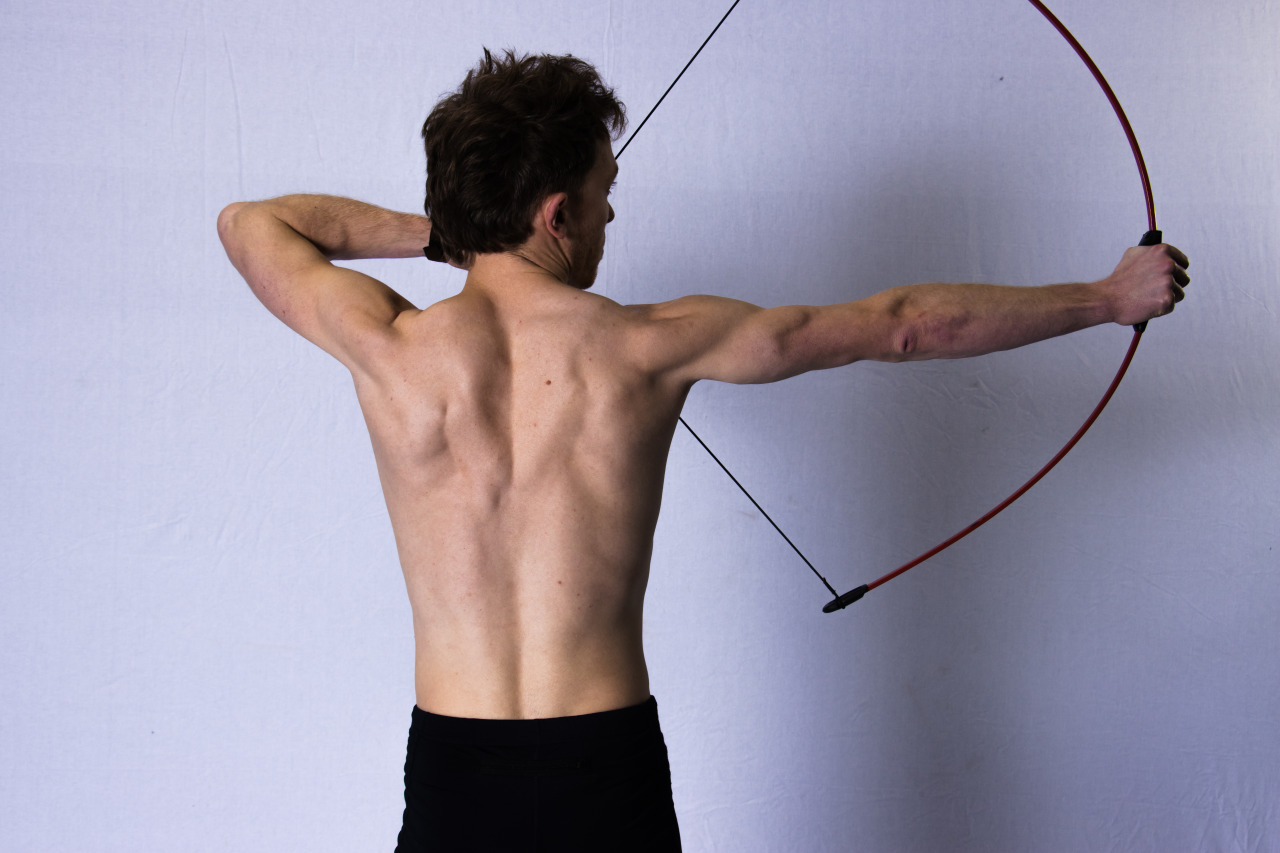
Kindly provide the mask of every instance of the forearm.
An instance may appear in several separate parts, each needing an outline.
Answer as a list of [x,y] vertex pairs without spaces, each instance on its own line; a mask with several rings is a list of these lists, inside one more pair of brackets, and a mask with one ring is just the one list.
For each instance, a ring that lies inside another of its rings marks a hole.
[[961,357],[1009,349],[1110,321],[1128,326],[1170,313],[1184,295],[1189,261],[1179,249],[1164,245],[1128,248],[1112,274],[1096,282],[1035,287],[1006,287],[980,284],[960,285],[927,284],[897,288],[872,299],[888,297],[887,308],[896,315],[898,360]]
[[303,194],[232,206],[234,216],[271,216],[310,242],[330,260],[370,258],[397,258],[420,257],[430,238],[430,222],[425,216],[396,212],[350,199],[332,196]]
[[901,360],[967,357],[1011,349],[1115,320],[1115,310],[1103,283],[1077,283],[1029,287],[1016,287],[981,284],[920,284],[895,288],[884,294],[900,320],[892,343]]

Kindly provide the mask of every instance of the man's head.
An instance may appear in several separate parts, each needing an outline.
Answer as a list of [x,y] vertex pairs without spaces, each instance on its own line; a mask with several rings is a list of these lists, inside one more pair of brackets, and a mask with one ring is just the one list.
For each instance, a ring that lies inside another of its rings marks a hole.
[[483,60],[468,73],[459,90],[436,105],[422,128],[427,163],[425,210],[448,260],[468,265],[476,254],[507,251],[521,246],[533,233],[535,213],[548,196],[565,192],[575,202],[603,147],[625,128],[625,109],[591,65],[570,56],[516,56],[511,50],[496,58],[486,48]]

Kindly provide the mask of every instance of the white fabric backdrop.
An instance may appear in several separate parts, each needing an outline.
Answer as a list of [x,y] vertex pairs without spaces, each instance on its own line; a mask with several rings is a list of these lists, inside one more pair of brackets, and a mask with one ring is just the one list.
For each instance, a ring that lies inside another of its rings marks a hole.
[[[412,700],[410,620],[366,435],[345,371],[268,316],[224,259],[213,222],[228,201],[318,190],[418,211],[423,169],[416,131],[433,101],[458,82],[484,45],[576,54],[594,61],[640,119],[728,5],[708,2],[257,3],[118,3],[6,4],[0,40],[0,256],[5,260],[0,317],[0,850],[13,851],[391,850],[399,823],[402,754]],[[675,438],[647,613],[648,655],[666,729],[686,850],[697,851],[1280,850],[1280,499],[1277,249],[1280,8],[1263,0],[1060,0],[1052,5],[1108,74],[1146,148],[1164,233],[1193,257],[1192,294],[1173,316],[1154,322],[1112,407],[1062,468],[980,534],[834,617],[820,614],[826,593],[687,435]],[[701,290],[767,303],[844,301],[905,281],[970,279],[1024,283],[1101,277],[1146,228],[1136,171],[1106,100],[1067,46],[1025,1],[746,0],[624,156],[600,291],[622,301],[654,301]],[[972,520],[1042,464],[1086,416],[1119,362],[1130,335],[1114,326],[984,360],[907,366],[864,365],[763,388],[697,387],[685,415],[841,590],[872,580]],[[456,290],[460,273],[413,261],[364,264],[421,304]]]

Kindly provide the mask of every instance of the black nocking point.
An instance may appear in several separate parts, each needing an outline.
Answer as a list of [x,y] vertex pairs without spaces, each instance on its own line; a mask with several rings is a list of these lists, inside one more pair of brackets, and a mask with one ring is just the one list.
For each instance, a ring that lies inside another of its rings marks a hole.
[[832,613],[845,608],[849,605],[861,599],[869,590],[869,585],[862,585],[834,599],[825,605],[823,609],[823,613]]

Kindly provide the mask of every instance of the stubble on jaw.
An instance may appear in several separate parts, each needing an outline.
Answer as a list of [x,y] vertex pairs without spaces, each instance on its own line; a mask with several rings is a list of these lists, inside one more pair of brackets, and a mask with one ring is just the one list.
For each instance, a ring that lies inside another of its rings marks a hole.
[[567,280],[568,284],[581,290],[588,290],[594,285],[603,256],[605,237],[602,228],[598,240],[575,240],[575,244],[571,257]]

